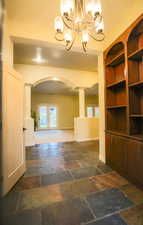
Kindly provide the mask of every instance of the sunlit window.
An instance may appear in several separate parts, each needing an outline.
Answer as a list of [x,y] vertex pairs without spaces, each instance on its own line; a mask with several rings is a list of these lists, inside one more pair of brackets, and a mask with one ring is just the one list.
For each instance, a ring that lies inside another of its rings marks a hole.
[[88,118],[99,117],[99,107],[95,106],[87,106],[87,116]]
[[57,126],[57,107],[53,106],[52,106],[43,105],[39,107],[39,128],[41,129],[52,128],[56,128]]

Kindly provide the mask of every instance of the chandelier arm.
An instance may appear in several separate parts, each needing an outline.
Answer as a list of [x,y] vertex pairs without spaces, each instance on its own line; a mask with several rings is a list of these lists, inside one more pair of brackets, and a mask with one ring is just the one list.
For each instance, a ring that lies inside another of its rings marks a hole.
[[86,43],[85,45],[82,41],[82,46],[85,53],[86,53]]
[[65,22],[65,17],[62,17],[63,22],[65,26],[69,29],[73,30],[71,26],[67,24],[66,20]]
[[99,23],[101,23],[103,18],[102,13],[101,15],[100,13],[96,15],[94,19],[94,23],[96,21],[99,16],[100,18]]
[[68,42],[66,45],[66,50],[69,51],[70,51],[76,39],[76,35],[75,33],[74,38],[69,47],[68,46]]
[[60,33],[56,32],[55,37],[56,40],[59,41],[64,41],[64,37],[61,37],[61,38],[57,36],[59,35],[63,36],[63,33]]
[[100,42],[101,40],[102,42],[105,38],[105,36],[103,32],[101,34],[100,32],[101,38],[102,39],[99,39],[95,37],[91,34],[89,32],[89,36],[93,39]]
[[65,18],[67,21],[74,22],[74,19],[73,19],[68,16],[64,16],[63,14],[62,18]]

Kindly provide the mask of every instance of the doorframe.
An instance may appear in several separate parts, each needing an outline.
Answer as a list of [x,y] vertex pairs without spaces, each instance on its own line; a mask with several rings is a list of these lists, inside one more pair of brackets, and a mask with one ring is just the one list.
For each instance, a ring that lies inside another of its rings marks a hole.
[[[37,122],[38,126],[36,130],[37,131],[41,131],[44,130],[42,131],[47,130],[57,130],[58,128],[58,123],[59,119],[58,115],[59,117],[58,110],[59,112],[58,105],[57,104],[41,103],[43,104],[39,104],[37,105],[36,114],[38,115],[37,118]],[[57,121],[57,126],[54,128],[46,127],[48,128],[39,128],[39,108],[40,106],[55,107],[57,108],[57,118],[56,123]]]
[[0,75],[0,199],[2,196],[2,185],[3,181],[2,166],[2,155],[3,151],[2,144],[2,88],[3,72],[3,66],[2,53],[3,49],[2,45],[3,39],[3,34],[4,30],[3,32],[4,15],[5,5],[5,1],[3,0],[1,0],[2,12],[2,14],[0,20],[0,68],[1,66]]

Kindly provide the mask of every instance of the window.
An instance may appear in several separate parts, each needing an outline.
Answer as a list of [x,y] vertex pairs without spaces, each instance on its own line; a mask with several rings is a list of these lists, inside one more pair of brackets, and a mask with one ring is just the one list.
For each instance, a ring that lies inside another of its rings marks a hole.
[[39,127],[42,128],[46,128],[48,125],[47,111],[47,107],[45,106],[40,106],[39,109]]
[[95,117],[99,117],[99,107],[95,106],[87,106],[87,117],[90,118]]
[[53,106],[41,105],[43,106],[39,106],[39,129],[54,128],[58,127],[57,126],[57,107]]

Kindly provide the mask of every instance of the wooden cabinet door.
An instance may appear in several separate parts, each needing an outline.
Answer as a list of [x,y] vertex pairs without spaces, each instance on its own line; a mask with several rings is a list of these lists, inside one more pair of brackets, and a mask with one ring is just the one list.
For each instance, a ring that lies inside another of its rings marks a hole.
[[143,185],[143,143],[140,143],[139,151],[138,160],[138,181],[141,182],[139,183]]
[[128,142],[127,155],[127,170],[128,176],[133,182],[143,184],[143,143],[138,142],[133,140],[129,140]]
[[111,166],[110,159],[111,161],[111,135],[110,134],[106,134],[106,140],[105,138],[106,144],[106,161],[107,165]]
[[110,159],[111,167],[118,172],[125,175],[126,173],[126,155],[127,141],[126,139],[121,137],[112,135],[111,138],[111,154]]

